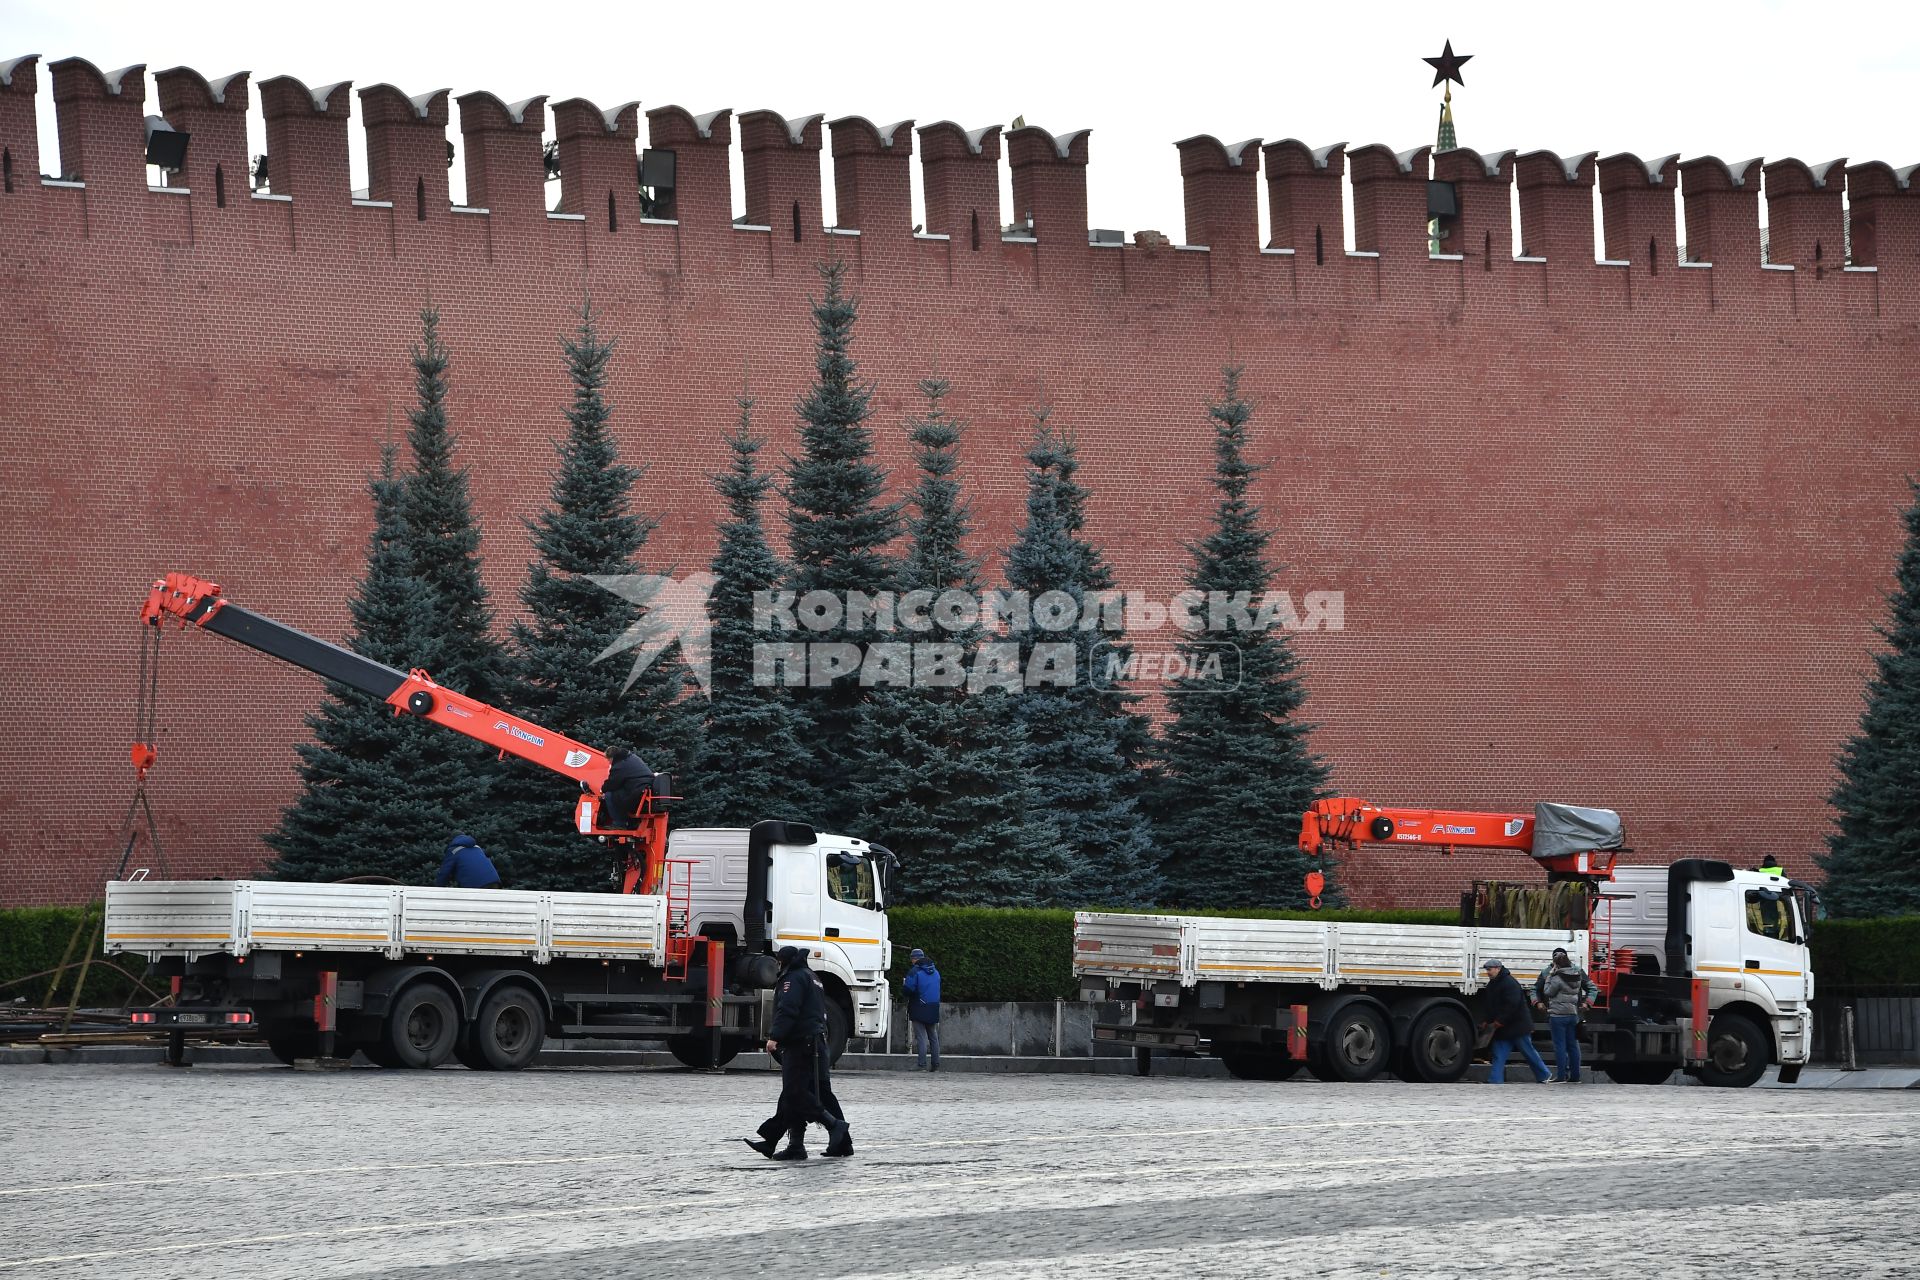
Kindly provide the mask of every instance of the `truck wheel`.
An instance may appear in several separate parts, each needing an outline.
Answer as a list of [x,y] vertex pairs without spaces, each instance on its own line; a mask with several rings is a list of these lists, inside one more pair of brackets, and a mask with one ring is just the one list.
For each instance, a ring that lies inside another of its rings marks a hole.
[[1703,1084],[1719,1087],[1742,1088],[1750,1086],[1760,1079],[1769,1063],[1769,1047],[1766,1035],[1750,1018],[1736,1014],[1724,1014],[1711,1019],[1708,1036],[1707,1059],[1699,1068],[1698,1077]]
[[460,1023],[453,999],[443,988],[431,981],[422,981],[405,988],[393,1001],[383,1029],[382,1057],[374,1059],[387,1066],[386,1058],[390,1056],[393,1066],[430,1069],[446,1062],[453,1054],[460,1029]]
[[1221,1053],[1220,1058],[1229,1075],[1237,1079],[1265,1081],[1283,1081],[1291,1078],[1302,1065],[1299,1061],[1269,1050],[1235,1049]]
[[1619,1084],[1649,1086],[1664,1084],[1674,1071],[1671,1065],[1652,1062],[1620,1062],[1604,1064],[1601,1069],[1614,1081]]
[[1369,1081],[1383,1073],[1391,1055],[1391,1037],[1386,1021],[1376,1009],[1364,1003],[1353,1003],[1338,1009],[1326,1024],[1321,1042],[1311,1050],[1308,1066],[1311,1073],[1322,1081],[1355,1083]]
[[831,1062],[837,1063],[846,1050],[852,1027],[852,1016],[842,998],[829,994],[825,1001],[827,1043]]
[[546,1015],[539,1000],[522,985],[510,983],[494,989],[482,1004],[479,1013],[467,1029],[462,1061],[472,1068],[476,1059],[483,1069],[506,1071],[521,1070],[532,1062],[544,1044]]
[[735,1058],[740,1051],[739,1041],[723,1038],[718,1059],[713,1056],[710,1034],[698,1031],[692,1034],[673,1037],[667,1040],[667,1048],[674,1058],[684,1066],[697,1069],[711,1069],[724,1066]]
[[1426,1083],[1451,1083],[1462,1079],[1471,1064],[1475,1037],[1473,1025],[1464,1011],[1448,1004],[1427,1011],[1415,1022],[1407,1043],[1401,1051],[1404,1078]]
[[265,1032],[267,1047],[279,1061],[290,1066],[298,1059],[316,1057],[319,1051],[319,1031],[311,1021],[303,1023],[298,1020],[277,1020],[267,1023]]

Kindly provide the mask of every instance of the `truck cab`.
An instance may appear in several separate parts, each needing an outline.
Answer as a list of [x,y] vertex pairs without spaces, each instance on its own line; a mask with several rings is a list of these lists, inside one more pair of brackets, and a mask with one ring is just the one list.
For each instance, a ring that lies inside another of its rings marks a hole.
[[[1807,940],[1815,906],[1809,889],[1782,876],[1734,868],[1725,863],[1695,860],[1668,867],[1616,867],[1595,908],[1596,968],[1631,966],[1632,971],[1706,980],[1711,1018],[1706,1062],[1699,1070],[1704,1079],[1752,1083],[1771,1062],[1781,1066],[1783,1078],[1792,1078],[1810,1057],[1814,978]],[[1611,955],[1598,954],[1600,944],[1610,949]]]
[[[689,932],[728,940],[730,948],[752,951],[763,942],[775,950],[790,945],[804,948],[827,993],[830,1020],[839,1017],[845,1025],[830,1028],[830,1038],[884,1035],[891,1016],[887,973],[891,958],[885,894],[892,856],[884,847],[854,837],[814,832],[797,824],[785,824],[784,838],[768,844],[764,892],[754,885],[748,828],[683,828],[669,835],[667,863],[688,862],[691,882]],[[758,920],[750,919],[752,901],[763,903]]]

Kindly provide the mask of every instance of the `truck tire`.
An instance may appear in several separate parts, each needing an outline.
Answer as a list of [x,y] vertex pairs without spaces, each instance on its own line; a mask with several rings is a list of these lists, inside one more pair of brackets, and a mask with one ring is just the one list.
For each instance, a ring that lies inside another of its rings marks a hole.
[[666,1041],[666,1048],[681,1065],[696,1069],[711,1069],[723,1067],[737,1056],[741,1047],[737,1040],[723,1038],[717,1060],[713,1054],[711,1038],[708,1033],[698,1031],[692,1034],[672,1037]]
[[1749,1087],[1761,1078],[1770,1062],[1770,1049],[1767,1034],[1750,1018],[1734,1012],[1713,1017],[1709,1027],[1706,1061],[1698,1068],[1698,1077],[1703,1084],[1717,1087],[1740,1088]]
[[531,1064],[543,1046],[546,1026],[546,1012],[540,1000],[522,984],[510,982],[494,988],[483,1002],[477,1015],[465,1030],[459,1057],[469,1068],[504,1071],[520,1070]]
[[1353,1002],[1338,1008],[1326,1021],[1320,1042],[1310,1048],[1308,1069],[1318,1079],[1328,1082],[1360,1083],[1375,1079],[1385,1071],[1392,1053],[1392,1039],[1386,1018],[1371,1004]]
[[1292,1078],[1302,1064],[1297,1060],[1285,1057],[1282,1053],[1267,1049],[1242,1048],[1223,1051],[1219,1056],[1229,1075],[1237,1079],[1264,1081],[1282,1081]]
[[420,1069],[436,1068],[452,1057],[458,1041],[461,1025],[454,1001],[445,989],[433,981],[417,981],[404,989],[394,998],[382,1029],[381,1056],[368,1055],[382,1065]]
[[1604,1064],[1601,1069],[1614,1081],[1619,1084],[1649,1086],[1664,1084],[1672,1074],[1673,1068],[1670,1064],[1636,1061]]
[[847,1047],[852,1028],[852,1016],[843,996],[836,993],[829,993],[825,1000],[826,1024],[826,1036],[831,1062],[837,1064]]
[[1472,1062],[1475,1039],[1474,1025],[1465,1011],[1455,1006],[1443,1004],[1425,1012],[1415,1022],[1405,1045],[1399,1051],[1402,1077],[1424,1083],[1453,1083],[1464,1077]]

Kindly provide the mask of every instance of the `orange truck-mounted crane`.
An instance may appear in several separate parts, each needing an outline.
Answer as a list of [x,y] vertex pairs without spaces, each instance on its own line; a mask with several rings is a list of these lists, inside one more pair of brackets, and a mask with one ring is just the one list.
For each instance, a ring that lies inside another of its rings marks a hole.
[[1601,880],[1611,876],[1617,855],[1625,849],[1619,816],[1614,811],[1555,804],[1539,804],[1533,814],[1381,807],[1356,798],[1331,798],[1314,802],[1303,816],[1299,846],[1309,857],[1317,857],[1327,848],[1354,849],[1363,844],[1415,844],[1434,848],[1447,856],[1460,849],[1517,851],[1530,855],[1548,872],[1549,880]]
[[[403,672],[297,630],[226,600],[218,584],[178,572],[155,581],[140,616],[155,638],[168,618],[223,636],[292,665],[383,700],[398,713],[418,716],[574,780],[582,790],[575,809],[575,827],[582,835],[610,840],[627,848],[621,892],[659,893],[668,835],[667,801],[672,779],[661,774],[634,800],[623,795],[611,806],[604,792],[614,763],[603,751],[439,685],[423,670]],[[135,743],[132,760],[141,775],[154,761],[151,743]]]

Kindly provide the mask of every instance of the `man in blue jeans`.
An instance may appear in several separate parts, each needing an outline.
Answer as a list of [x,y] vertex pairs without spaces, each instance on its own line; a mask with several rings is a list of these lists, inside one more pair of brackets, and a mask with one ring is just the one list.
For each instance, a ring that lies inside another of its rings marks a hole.
[[1553,964],[1539,985],[1542,999],[1548,1013],[1555,1054],[1556,1082],[1579,1083],[1581,1076],[1579,1026],[1581,1010],[1589,1006],[1592,985],[1584,972],[1573,964],[1565,949],[1556,949]]
[[1488,1083],[1503,1084],[1505,1067],[1509,1055],[1517,1049],[1533,1069],[1538,1082],[1546,1083],[1552,1075],[1532,1043],[1533,1023],[1532,1009],[1524,989],[1499,960],[1488,959],[1482,966],[1488,977],[1484,993],[1487,1020],[1482,1026],[1493,1025],[1493,1038],[1490,1048],[1490,1068]]
[[[922,949],[916,948],[910,952],[911,966],[903,982],[903,989],[908,1001],[908,1014],[916,1049],[916,1069],[938,1070],[940,1061],[939,1026],[941,991],[941,978],[938,969]],[[927,1067],[929,1048],[931,1052],[931,1068]]]

